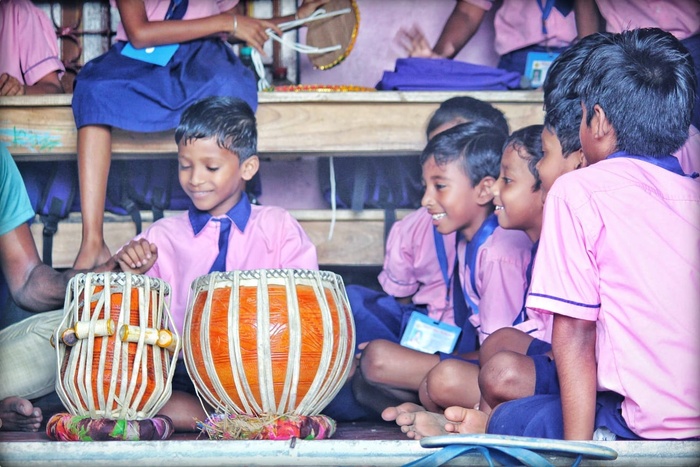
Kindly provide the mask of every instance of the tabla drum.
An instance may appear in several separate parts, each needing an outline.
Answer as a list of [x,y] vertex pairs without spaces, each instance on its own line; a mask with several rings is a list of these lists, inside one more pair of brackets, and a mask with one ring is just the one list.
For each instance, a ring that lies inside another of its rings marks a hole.
[[342,278],[332,272],[294,269],[262,269],[209,274],[196,279],[191,287],[183,332],[183,353],[187,369],[199,394],[218,412],[246,414],[253,416],[272,415],[317,415],[335,396],[347,378],[353,357],[355,342],[355,328]]
[[89,273],[77,275],[71,279],[67,287],[63,319],[52,338],[56,351],[59,372],[55,390],[71,415],[87,416],[91,418],[140,420],[152,417],[167,401],[172,393],[171,384],[181,343],[169,312],[170,286],[159,279],[128,273]]

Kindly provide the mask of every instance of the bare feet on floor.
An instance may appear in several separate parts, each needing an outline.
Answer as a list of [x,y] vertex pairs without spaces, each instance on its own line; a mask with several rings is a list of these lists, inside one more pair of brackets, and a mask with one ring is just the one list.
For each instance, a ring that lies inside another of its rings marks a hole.
[[443,414],[426,411],[422,406],[411,403],[405,403],[395,407],[389,407],[382,412],[382,418],[387,421],[395,421],[401,428],[402,432],[410,438],[418,440],[425,437],[443,435],[453,433],[484,433],[488,419],[488,415],[478,410],[459,407],[448,407]]
[[29,400],[17,397],[9,397],[0,401],[0,411],[1,429],[5,431],[21,431],[36,432],[40,427],[42,420],[42,416],[41,409],[33,407]]

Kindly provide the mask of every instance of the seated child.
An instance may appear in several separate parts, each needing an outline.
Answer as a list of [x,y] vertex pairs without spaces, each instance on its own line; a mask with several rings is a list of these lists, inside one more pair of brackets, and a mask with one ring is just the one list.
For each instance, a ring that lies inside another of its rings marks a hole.
[[[696,279],[700,272],[700,184],[682,171],[677,159],[671,156],[687,138],[696,85],[689,54],[672,35],[657,29],[639,29],[610,36],[588,53],[584,63],[574,69],[574,96],[582,102],[581,145],[590,168],[564,175],[556,181],[547,198],[539,253],[527,308],[554,314],[552,351],[556,361],[561,394],[532,396],[503,403],[493,410],[486,429],[490,433],[572,439],[591,439],[594,435],[608,439],[696,439],[700,434],[700,376],[697,364],[700,294]],[[456,406],[445,411],[447,431],[460,431],[461,422],[472,414]],[[674,243],[669,243],[659,231],[660,226],[673,233]],[[562,271],[555,276],[540,271]]]
[[[198,101],[185,110],[175,134],[178,151],[180,184],[193,203],[189,211],[159,220],[121,249],[116,255],[122,270],[159,278],[171,284],[171,311],[176,328],[182,334],[190,285],[197,277],[216,271],[281,268],[318,269],[315,247],[296,220],[281,207],[251,205],[247,196],[242,195],[243,186],[258,170],[256,119],[252,110],[243,100],[226,97],[210,97]],[[195,394],[194,386],[187,373],[183,360],[179,360],[173,382],[173,395],[160,412],[173,420],[176,430],[195,430],[195,418],[203,420],[206,416]]]
[[[460,368],[459,362],[443,362],[433,372],[434,384],[429,384],[434,397],[442,399],[445,415],[459,413],[459,425],[451,423],[438,411],[426,412],[422,408],[406,404],[385,412],[385,416],[406,428],[408,436],[417,438],[445,433],[445,429],[465,433],[484,432],[490,408],[501,402],[540,393],[558,392],[556,372],[551,353],[551,315],[527,308],[528,319],[512,328],[498,330],[486,339],[480,350],[480,367],[478,378],[481,397],[477,411],[460,402],[460,382],[472,374]],[[563,174],[587,166],[581,147],[579,137],[581,109],[578,99],[567,96],[566,90],[577,78],[577,69],[591,50],[605,39],[605,34],[584,37],[577,46],[562,53],[550,68],[543,88],[546,113],[544,127],[541,132],[541,152],[535,175],[543,202],[555,179]],[[539,231],[531,238],[538,244]],[[452,394],[441,395],[453,388]],[[539,216],[541,225],[541,205]]]
[[[436,232],[431,216],[423,206],[393,224],[387,238],[384,265],[377,279],[384,291],[379,291],[350,283],[346,288],[355,320],[357,348],[363,348],[370,340],[382,339],[394,343],[399,342],[412,312],[418,311],[437,321],[454,324],[452,301],[449,297],[449,287],[442,272],[436,246],[443,247],[450,264],[445,267],[451,268],[455,254],[455,232],[445,235]],[[461,123],[479,120],[489,122],[507,134],[508,125],[503,113],[490,104],[468,96],[457,96],[442,102],[427,124],[426,134],[428,141],[441,132]],[[348,386],[346,385],[323,412],[337,420],[347,421],[368,418],[378,418],[378,414],[370,414],[366,408],[359,405]],[[465,344],[474,347],[473,332],[470,328],[471,340]]]
[[[451,292],[455,309],[455,322],[467,338],[472,326],[478,328],[480,339],[502,326],[511,326],[519,319],[526,283],[525,273],[530,257],[531,242],[523,232],[509,231],[497,227],[490,188],[494,183],[506,135],[485,122],[471,122],[454,127],[436,136],[428,143],[421,157],[426,190],[422,203],[427,210],[437,231],[443,235],[458,231],[457,259],[452,264],[458,264],[456,275],[451,267],[445,271],[457,285]],[[358,370],[352,380],[357,399],[379,412],[385,408],[403,401],[418,401],[419,387],[428,371],[442,359],[453,357],[448,353],[433,354],[410,349],[393,342],[374,340],[363,349]],[[475,252],[474,257],[466,256],[468,244]],[[476,393],[474,403],[478,402],[478,388],[473,388]]]
[[[258,103],[256,77],[238,58],[227,41],[243,41],[263,53],[263,46],[268,37],[266,30],[271,29],[278,34],[283,33],[276,24],[294,19],[292,15],[262,20],[237,13],[238,0],[144,0],[140,1],[110,0],[118,8],[121,22],[118,26],[115,43],[107,52],[86,63],[77,76],[74,86],[72,107],[77,130],[77,151],[82,222],[82,242],[74,264],[78,268],[89,268],[111,256],[103,237],[103,223],[107,181],[111,162],[112,127],[138,132],[169,131],[176,127],[183,110],[197,100],[210,96],[229,96],[244,99],[255,111]],[[329,0],[304,0],[296,13],[299,18],[306,18]],[[153,53],[139,53],[141,49],[156,48]]]
[[[575,91],[582,103],[581,144],[590,168],[562,176],[553,186],[546,203],[542,239],[527,307],[554,314],[552,347],[560,383],[561,396],[539,396],[508,402],[495,409],[488,428],[509,433],[570,439],[591,439],[596,428],[604,427],[616,437],[627,439],[683,439],[700,437],[700,367],[696,364],[700,346],[696,333],[700,326],[700,290],[697,285],[700,267],[700,183],[684,173],[673,154],[687,139],[695,96],[696,78],[688,51],[671,34],[655,28],[625,31],[612,37],[592,51],[580,69]],[[537,273],[557,269],[560,275]],[[521,416],[527,410],[528,420]]]
[[29,95],[63,93],[64,89],[60,79],[66,70],[59,57],[58,43],[53,24],[46,14],[29,0],[5,0],[0,3],[0,41],[3,45],[3,52],[0,56],[0,96]]

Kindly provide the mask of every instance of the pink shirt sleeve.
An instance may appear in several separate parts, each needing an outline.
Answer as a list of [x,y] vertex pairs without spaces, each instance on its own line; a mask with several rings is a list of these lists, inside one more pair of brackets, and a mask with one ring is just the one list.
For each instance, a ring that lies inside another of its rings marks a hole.
[[[596,321],[600,308],[600,295],[597,287],[599,283],[598,268],[593,256],[595,250],[585,231],[597,232],[601,226],[596,224],[589,218],[585,226],[580,220],[579,216],[566,201],[558,196],[555,189],[548,194],[544,209],[542,233],[536,258],[534,262],[532,282],[527,301],[527,307],[546,312],[553,312],[581,319]],[[566,182],[566,174],[555,182],[555,186]],[[585,210],[587,203],[579,203],[576,209]]]
[[[480,295],[478,302],[479,314],[470,317],[470,321],[478,328],[480,342],[497,330],[504,327],[511,327],[522,309],[527,286],[526,271],[530,259],[532,243],[524,232],[520,231],[503,229],[498,227],[480,249],[477,267],[476,285]],[[466,270],[464,280],[469,280]]]
[[700,32],[700,2],[683,0],[661,0],[640,2],[636,0],[596,0],[600,12],[606,22],[606,31],[616,33],[629,29],[647,27],[658,27],[671,33],[681,41]]
[[66,70],[59,58],[58,45],[56,34],[50,19],[44,12],[27,0],[0,1],[0,42],[3,46],[3,50],[0,56],[0,72],[5,72],[29,86],[33,85],[49,73],[59,71],[60,76]]
[[[453,306],[447,298],[447,286],[441,270],[436,249],[431,215],[424,208],[420,208],[395,223],[390,231],[387,241],[384,266],[378,277],[379,282],[385,292],[395,297],[405,297],[412,296],[413,303],[420,305],[427,305],[429,317],[453,324]],[[450,275],[454,267],[455,253],[455,234],[442,236],[448,265],[447,271]]]
[[562,47],[569,46],[575,39],[577,35],[577,28],[573,11],[564,17],[558,9],[553,8],[546,21],[546,35],[542,30],[542,12],[536,0],[503,0],[502,6],[497,11],[494,19],[495,41],[494,47],[497,53],[501,55],[533,45],[539,45],[553,47]]

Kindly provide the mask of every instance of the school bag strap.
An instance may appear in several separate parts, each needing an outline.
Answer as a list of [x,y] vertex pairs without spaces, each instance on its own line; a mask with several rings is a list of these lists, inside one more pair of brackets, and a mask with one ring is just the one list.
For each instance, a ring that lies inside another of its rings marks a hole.
[[42,260],[47,265],[52,266],[52,249],[53,239],[58,229],[58,222],[69,215],[77,189],[76,182],[77,178],[75,164],[67,161],[57,162],[43,191],[42,196],[35,209],[44,224],[43,233]]

